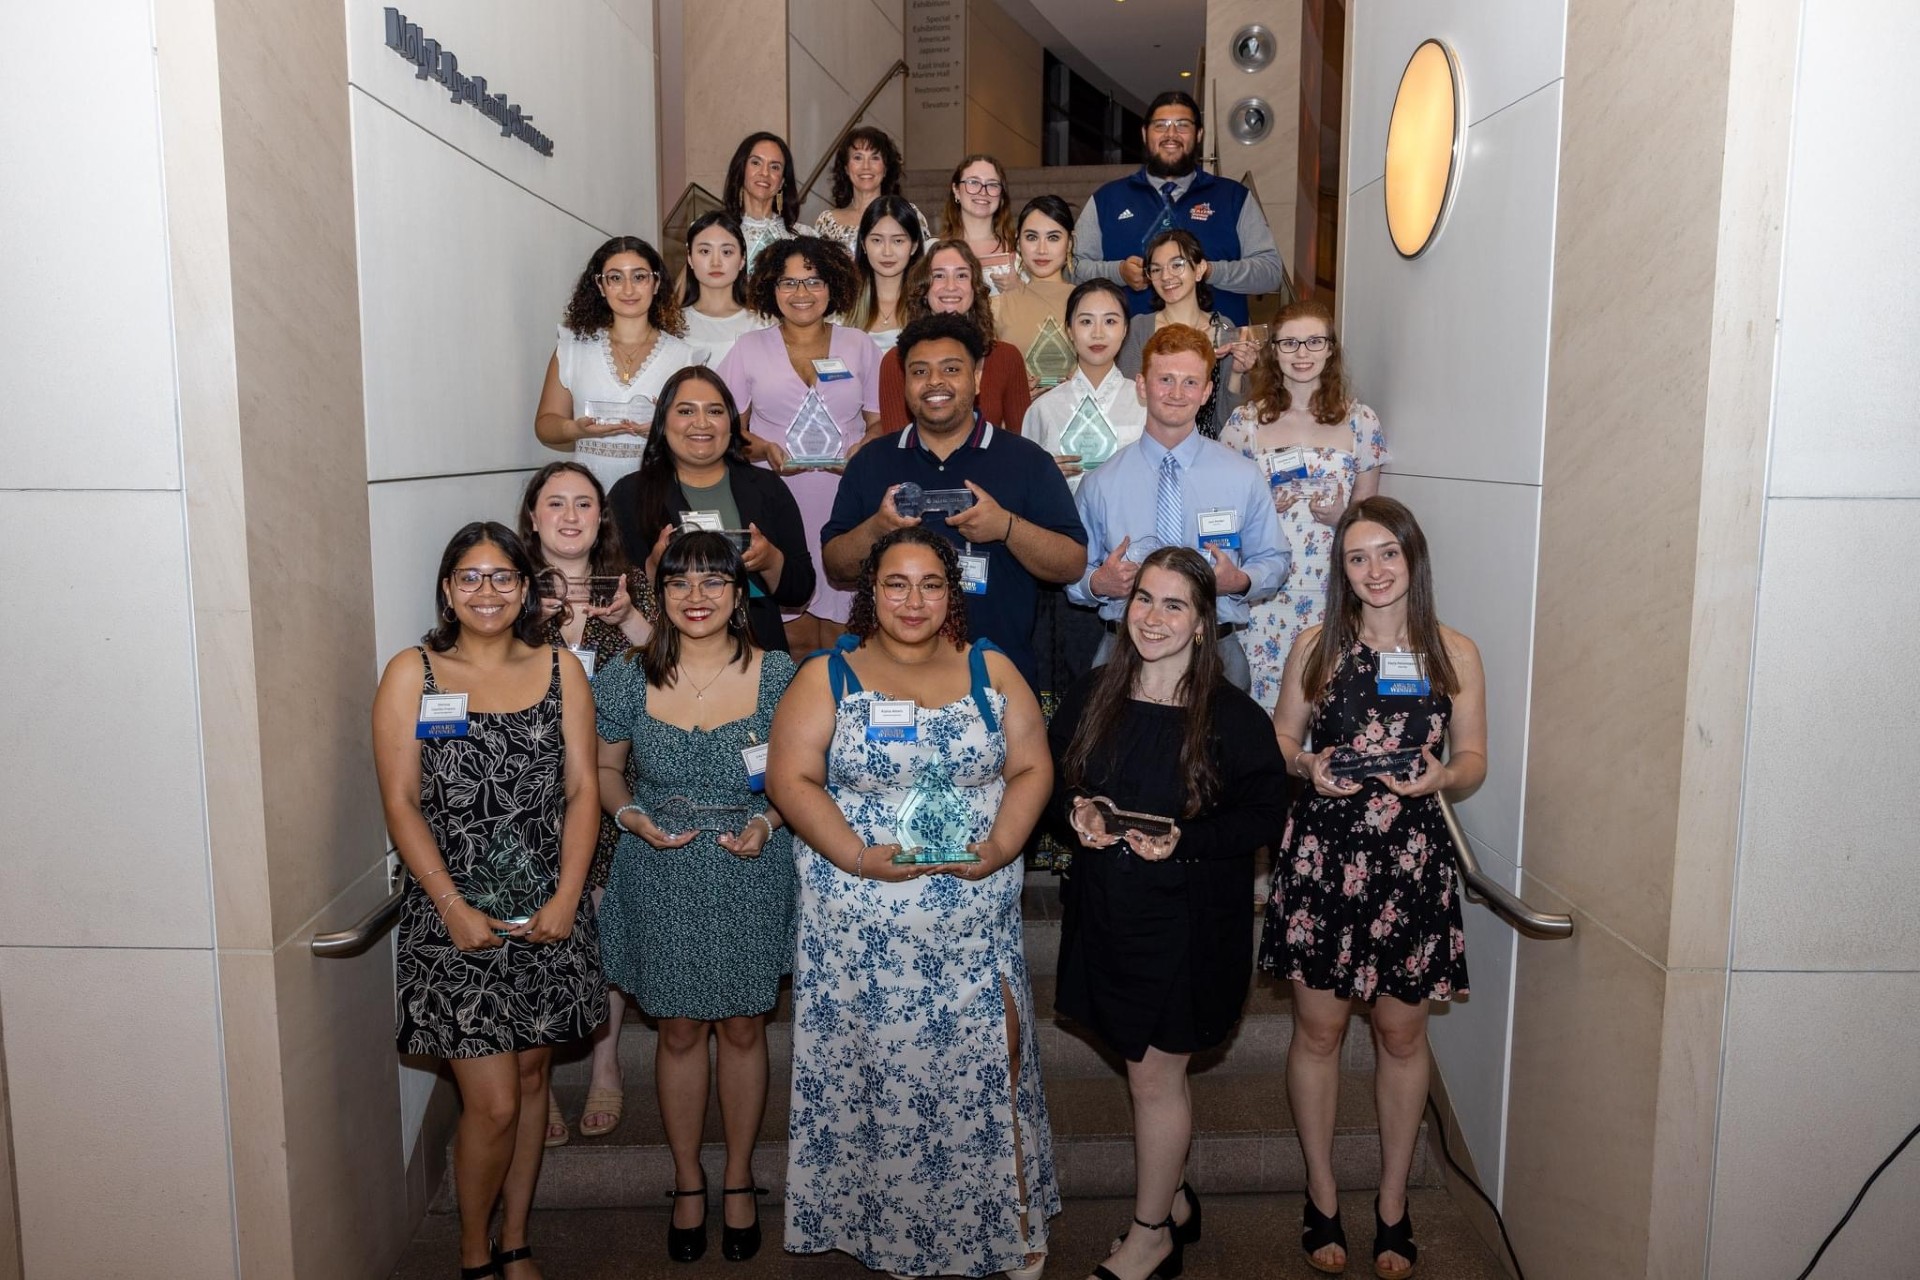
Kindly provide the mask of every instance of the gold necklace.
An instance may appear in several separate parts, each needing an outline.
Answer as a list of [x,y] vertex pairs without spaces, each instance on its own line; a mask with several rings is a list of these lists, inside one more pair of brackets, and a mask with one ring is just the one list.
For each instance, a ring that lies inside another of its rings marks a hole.
[[722,664],[705,684],[699,684],[694,681],[690,669],[683,666],[681,671],[695,691],[696,700],[704,700],[704,692],[714,684],[727,670],[732,662],[727,662]]

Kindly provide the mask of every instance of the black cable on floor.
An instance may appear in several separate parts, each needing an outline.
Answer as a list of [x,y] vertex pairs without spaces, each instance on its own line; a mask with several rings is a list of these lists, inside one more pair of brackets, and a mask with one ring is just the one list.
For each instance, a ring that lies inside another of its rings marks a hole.
[[1446,1134],[1446,1126],[1439,1114],[1436,1103],[1430,1093],[1426,1103],[1427,1110],[1432,1114],[1442,1153],[1448,1165],[1487,1206],[1495,1218],[1503,1244],[1512,1263],[1516,1280],[1525,1280],[1525,1275],[1515,1252],[1499,1209],[1474,1179],[1452,1156]]
[[1861,1187],[1846,1211],[1821,1243],[1807,1266],[1795,1280],[1807,1280],[1811,1276],[1825,1252],[1847,1224],[1866,1196],[1871,1187],[1878,1178],[1920,1134],[1920,1123],[1916,1125],[1906,1136],[1876,1168]]

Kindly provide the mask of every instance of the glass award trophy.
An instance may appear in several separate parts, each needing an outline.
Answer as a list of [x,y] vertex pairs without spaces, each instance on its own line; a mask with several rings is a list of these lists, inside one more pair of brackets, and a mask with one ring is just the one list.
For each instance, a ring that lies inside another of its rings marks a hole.
[[911,518],[929,514],[956,514],[975,505],[976,501],[971,489],[925,490],[915,482],[909,481],[896,486],[893,495],[895,509],[903,516]]
[[602,425],[624,424],[635,428],[644,433],[650,429],[654,416],[655,404],[652,399],[643,395],[628,401],[608,400],[586,400],[583,415]]
[[1142,563],[1152,552],[1161,548],[1164,544],[1157,536],[1149,534],[1130,540],[1124,559],[1133,563]]
[[1352,781],[1359,781],[1379,774],[1409,780],[1418,774],[1422,765],[1422,747],[1415,746],[1374,754],[1366,754],[1348,747],[1338,748],[1329,759],[1329,771],[1334,777]]
[[1076,363],[1075,353],[1056,320],[1050,314],[1044,320],[1037,334],[1026,350],[1025,361],[1029,373],[1039,388],[1046,389],[1059,385],[1071,377]]
[[967,847],[974,822],[971,809],[945,772],[936,768],[921,769],[910,792],[896,811],[894,826],[896,840],[902,850],[891,858],[896,865],[939,865],[979,862],[978,856]]
[[1122,809],[1106,796],[1092,796],[1088,802],[1101,819],[1105,834],[1121,838],[1126,831],[1137,831],[1151,839],[1168,835],[1176,826],[1174,818]]
[[797,468],[819,469],[838,467],[845,463],[844,441],[841,429],[826,408],[816,389],[809,389],[786,435],[786,444],[790,456],[788,465]]
[[1111,458],[1118,446],[1117,439],[1104,415],[1091,396],[1083,396],[1081,403],[1063,432],[1060,443],[1063,453],[1079,456],[1082,472],[1089,472]]
[[486,850],[467,872],[460,887],[469,904],[495,919],[514,925],[525,923],[551,895],[552,886],[539,863],[509,829],[496,830]]
[[650,809],[647,816],[666,835],[677,835],[697,831],[736,832],[749,820],[753,811],[747,804],[730,802],[708,803],[695,801],[685,795],[672,795]]

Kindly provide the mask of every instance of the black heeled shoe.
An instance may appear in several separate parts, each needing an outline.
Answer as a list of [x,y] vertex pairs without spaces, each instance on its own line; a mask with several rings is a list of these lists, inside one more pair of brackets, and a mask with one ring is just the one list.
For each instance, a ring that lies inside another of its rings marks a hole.
[[706,1203],[707,1188],[704,1184],[700,1189],[688,1191],[674,1190],[665,1194],[670,1199],[698,1196],[702,1198],[703,1208],[701,1221],[696,1227],[684,1228],[673,1226],[670,1214],[667,1238],[667,1251],[670,1259],[677,1262],[689,1263],[699,1260],[704,1254],[707,1244]]
[[1188,1182],[1183,1181],[1176,1194],[1184,1194],[1189,1204],[1191,1211],[1188,1219],[1182,1223],[1175,1223],[1172,1228],[1172,1234],[1175,1241],[1184,1246],[1196,1244],[1202,1236],[1202,1207],[1197,1194]]
[[471,1267],[463,1265],[460,1269],[460,1280],[489,1280],[500,1276],[498,1254],[495,1243],[489,1239],[488,1246],[489,1259],[486,1263]]
[[[1412,1237],[1410,1206],[1406,1207],[1399,1222],[1390,1226],[1380,1217],[1378,1197],[1375,1206],[1374,1271],[1379,1280],[1410,1280],[1417,1269],[1417,1248]],[[1391,1270],[1383,1267],[1378,1259],[1389,1251],[1407,1260],[1406,1268]]]
[[[1305,1195],[1301,1246],[1309,1266],[1324,1274],[1338,1275],[1345,1273],[1349,1251],[1336,1200],[1336,1210],[1331,1216],[1323,1214],[1316,1208],[1310,1192]],[[1343,1251],[1343,1262],[1338,1266],[1329,1266],[1318,1261],[1313,1255],[1329,1245],[1338,1245]]]
[[723,1188],[723,1196],[742,1195],[754,1195],[755,1217],[753,1223],[744,1228],[736,1228],[725,1224],[723,1199],[723,1215],[722,1256],[729,1261],[745,1261],[755,1256],[762,1242],[757,1197],[766,1193],[766,1189],[751,1185],[738,1188]]
[[530,1260],[533,1256],[533,1251],[530,1245],[524,1245],[511,1250],[502,1251],[494,1248],[492,1252],[492,1264],[495,1269],[494,1275],[504,1277],[506,1266],[511,1263],[524,1260]]
[[[1170,1214],[1163,1222],[1149,1223],[1134,1216],[1133,1222],[1151,1230],[1167,1230],[1172,1248],[1168,1255],[1153,1268],[1143,1280],[1177,1280],[1184,1270],[1184,1244],[1180,1239]],[[1096,1264],[1091,1271],[1096,1280],[1124,1280],[1104,1265]]]

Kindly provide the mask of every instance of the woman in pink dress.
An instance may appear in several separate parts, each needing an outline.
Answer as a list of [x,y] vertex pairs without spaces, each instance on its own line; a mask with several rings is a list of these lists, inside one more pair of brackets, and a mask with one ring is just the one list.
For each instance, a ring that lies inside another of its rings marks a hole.
[[[838,466],[790,466],[797,423],[827,422],[827,453],[837,452],[842,461],[879,430],[879,352],[865,332],[832,323],[828,317],[849,310],[858,291],[852,262],[836,243],[814,237],[784,239],[769,246],[756,261],[748,288],[748,305],[777,323],[741,336],[717,370],[733,395],[750,435],[749,453],[753,460],[782,470],[797,501],[808,539],[817,548],[820,530],[830,516],[842,469]],[[786,623],[790,648],[796,654],[831,647],[845,628],[851,596],[829,585],[823,574],[809,606]]]

